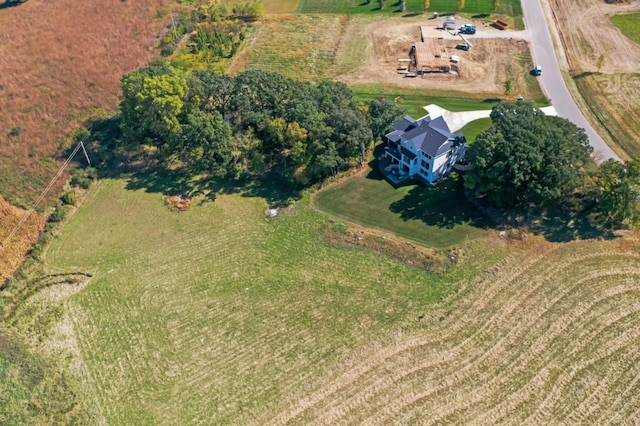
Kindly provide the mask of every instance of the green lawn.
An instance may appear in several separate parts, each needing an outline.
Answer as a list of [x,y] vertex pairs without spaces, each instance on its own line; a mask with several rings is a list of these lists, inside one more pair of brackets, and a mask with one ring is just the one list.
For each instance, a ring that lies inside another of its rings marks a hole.
[[314,199],[315,205],[322,210],[351,222],[386,231],[423,244],[438,248],[450,247],[486,234],[483,216],[463,197],[460,179],[448,179],[433,188],[423,185],[408,185],[395,188],[384,179],[374,166],[368,174],[351,177],[340,184],[319,192]]
[[[390,332],[418,326],[417,316],[488,267],[505,253],[484,247],[490,243],[478,240],[465,244],[465,262],[441,276],[408,267],[382,254],[329,245],[320,236],[328,218],[304,202],[272,219],[266,219],[267,199],[227,190],[214,201],[201,204],[197,198],[194,207],[186,213],[172,212],[162,202],[162,183],[152,176],[134,181],[104,180],[96,187],[48,249],[45,261],[51,271],[87,271],[95,275],[84,289],[69,300],[67,305],[87,373],[86,398],[107,424],[260,424],[304,393],[308,383],[319,379],[353,354]],[[469,220],[462,205],[441,206],[439,220],[433,211],[430,217],[440,223],[430,227],[421,222],[430,218],[424,212],[410,210],[420,204],[403,205],[402,197],[392,201],[387,183],[372,180],[381,198],[365,205],[361,212],[370,218],[375,208],[395,201],[399,213],[391,213],[406,232],[436,244],[460,243],[485,231],[455,221]],[[422,189],[403,188],[421,198],[428,194]],[[403,222],[402,214],[423,217]],[[252,193],[271,194],[270,190],[257,189]],[[334,190],[319,194],[323,199]]]
[[454,111],[484,110],[489,109],[502,100],[488,94],[483,97],[483,94],[477,94],[472,97],[467,93],[458,93],[450,91],[431,89],[413,89],[390,86],[386,86],[381,84],[366,84],[360,85],[352,86],[352,90],[358,99],[364,101],[372,100],[381,97],[394,101],[406,109],[408,114],[414,118],[418,118],[427,115],[424,106],[431,104],[436,104],[448,110]]
[[[487,14],[498,13],[513,16],[521,15],[520,0],[430,0],[428,9],[424,9],[425,0],[405,0],[406,8],[405,13],[421,13],[425,10],[429,12],[437,12],[441,14],[461,13],[472,14]],[[371,0],[368,5],[365,0],[300,0],[297,13],[323,13],[346,14],[369,13],[400,13],[399,1],[393,0],[384,0],[384,9],[380,10],[379,0]]]
[[631,13],[627,14],[621,14],[612,16],[611,19],[614,25],[620,29],[628,38],[639,44],[640,44],[640,13]]
[[[303,14],[327,13],[338,14],[349,14],[372,13],[399,13],[400,9],[397,0],[384,0],[384,9],[380,10],[378,0],[371,0],[370,4],[366,4],[366,0],[300,0],[298,7],[297,12]],[[421,13],[423,10],[424,0],[406,0],[406,13]]]
[[486,130],[491,126],[492,122],[490,118],[483,118],[481,119],[475,120],[469,123],[460,130],[463,132],[468,143],[471,144],[475,141],[478,134]]

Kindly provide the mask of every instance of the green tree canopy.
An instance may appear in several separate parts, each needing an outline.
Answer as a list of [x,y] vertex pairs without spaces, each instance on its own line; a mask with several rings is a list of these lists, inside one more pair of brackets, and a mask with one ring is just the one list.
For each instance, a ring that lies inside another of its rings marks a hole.
[[293,80],[276,73],[253,70],[243,72],[234,77],[219,75],[210,71],[197,71],[185,76],[175,74],[171,69],[156,66],[130,73],[122,79],[123,98],[120,106],[122,130],[126,143],[157,146],[165,161],[179,160],[194,171],[220,176],[227,173],[260,175],[273,170],[293,182],[305,184],[322,179],[354,164],[356,159],[363,163],[366,151],[374,140],[372,128],[380,135],[399,116],[399,111],[394,105],[380,99],[366,105],[356,101],[350,88],[342,83],[327,81],[314,84]]
[[608,228],[616,228],[637,226],[640,219],[639,203],[640,199],[640,160],[634,160],[624,164],[614,160],[609,160],[601,164],[595,179],[596,185],[594,197],[595,205],[595,218],[598,225]]
[[399,107],[394,103],[383,98],[379,98],[371,101],[368,108],[369,125],[372,131],[375,140],[381,140],[388,130],[391,123],[396,122],[406,114],[405,109]]
[[546,206],[559,202],[572,194],[583,181],[586,167],[590,161],[591,148],[584,130],[562,118],[547,116],[528,102],[500,103],[494,107],[491,114],[492,127],[478,136],[475,142],[469,149],[467,159],[475,166],[465,177],[465,187],[469,189],[477,196],[485,196],[498,206],[510,206],[523,205]]
[[129,142],[143,143],[153,145],[170,154],[174,151],[173,145],[180,137],[181,128],[180,115],[183,109],[187,91],[186,81],[181,77],[167,74],[151,75],[147,72],[135,72],[126,75],[121,82],[123,93],[123,100],[120,105],[120,112],[122,120],[121,126],[125,139]]

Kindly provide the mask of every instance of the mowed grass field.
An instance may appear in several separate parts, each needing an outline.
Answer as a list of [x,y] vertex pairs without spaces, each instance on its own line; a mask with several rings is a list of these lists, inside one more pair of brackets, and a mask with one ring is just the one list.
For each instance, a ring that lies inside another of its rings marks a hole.
[[463,244],[459,264],[444,275],[433,275],[404,266],[382,255],[324,244],[319,231],[329,220],[303,202],[267,220],[265,199],[226,194],[184,213],[169,212],[158,193],[127,189],[125,180],[101,181],[50,248],[45,261],[52,271],[90,271],[95,274],[83,290],[65,303],[88,377],[85,396],[109,424],[423,424],[484,422],[493,424],[606,423],[632,423],[640,414],[638,371],[640,367],[640,240],[634,234],[618,240],[550,244],[534,237],[522,242],[490,237]]
[[[423,0],[405,0],[406,8],[405,13],[420,13],[426,10],[430,12],[436,11],[442,14],[449,13],[488,14],[499,13],[511,15],[521,15],[520,0],[431,0],[427,2]],[[400,13],[399,1],[393,0],[383,0],[384,7],[381,11],[378,0],[371,0],[368,5],[365,0],[300,0],[297,13],[317,13],[353,14],[370,13]],[[425,3],[429,4],[425,10]]]
[[450,178],[433,188],[420,184],[410,184],[395,188],[383,178],[375,163],[366,172],[349,178],[342,182],[318,193],[313,197],[314,205],[320,209],[350,222],[385,231],[422,244],[438,248],[446,248],[486,234],[484,217],[463,195],[462,182],[460,178]]
[[356,354],[349,364],[333,370],[320,380],[310,383],[306,393],[290,399],[289,404],[273,408],[270,424],[510,424],[529,425],[552,424],[634,424],[640,416],[640,382],[637,375],[640,368],[640,263],[638,240],[619,242],[578,242],[554,246],[532,245],[524,251],[512,248],[511,254],[495,267],[470,282],[468,295],[449,310],[427,313],[425,322],[415,329]]
[[127,190],[125,180],[107,180],[100,183],[47,251],[46,262],[51,271],[86,271],[95,274],[83,291],[69,299],[68,307],[82,357],[88,372],[87,396],[109,424],[244,424],[271,416],[285,401],[308,394],[308,386],[333,370],[345,368],[355,354],[365,351],[373,342],[386,341],[413,324],[438,301],[449,299],[457,290],[504,254],[504,250],[485,251],[481,241],[462,246],[469,250],[468,261],[444,276],[435,275],[403,265],[385,256],[356,249],[333,246],[322,241],[321,232],[328,219],[304,203],[271,219],[265,218],[266,200],[227,194],[184,213],[173,212],[163,205],[161,194]]

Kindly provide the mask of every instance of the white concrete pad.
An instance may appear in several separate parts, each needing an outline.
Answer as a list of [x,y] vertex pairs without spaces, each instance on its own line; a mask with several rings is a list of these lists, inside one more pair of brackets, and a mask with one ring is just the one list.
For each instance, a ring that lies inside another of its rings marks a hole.
[[[449,111],[435,104],[432,104],[424,107],[428,114],[433,118],[444,116],[444,118],[452,132],[457,132],[467,124],[473,121],[483,118],[489,118],[490,116],[491,110],[482,110],[458,112]],[[552,105],[547,107],[540,108],[541,111],[550,116],[557,116],[557,113]]]

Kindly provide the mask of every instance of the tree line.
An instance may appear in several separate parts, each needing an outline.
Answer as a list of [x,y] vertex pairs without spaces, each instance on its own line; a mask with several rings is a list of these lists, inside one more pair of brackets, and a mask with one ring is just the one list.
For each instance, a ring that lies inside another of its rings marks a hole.
[[390,123],[402,116],[404,112],[393,103],[383,99],[362,103],[357,101],[349,87],[339,82],[325,81],[314,84],[294,80],[276,73],[253,70],[243,72],[234,77],[207,71],[198,71],[180,75],[170,68],[159,65],[138,70],[125,75],[121,81],[123,96],[120,106],[122,141],[128,147],[153,147],[164,164],[180,164],[196,173],[205,173],[216,177],[250,175],[256,176],[271,172],[277,172],[293,185],[300,187],[322,180],[340,171],[364,162],[367,150],[384,135]]
[[464,176],[464,185],[476,196],[484,198],[498,207],[545,207],[561,205],[575,213],[588,214],[597,226],[608,228],[629,227],[636,226],[640,219],[638,207],[640,194],[640,161],[635,160],[624,163],[609,159],[597,167],[590,158],[593,150],[584,131],[565,119],[546,115],[526,102],[507,103],[503,102],[494,107],[491,114],[492,124],[488,130],[480,134],[468,151],[467,160],[475,167]]

